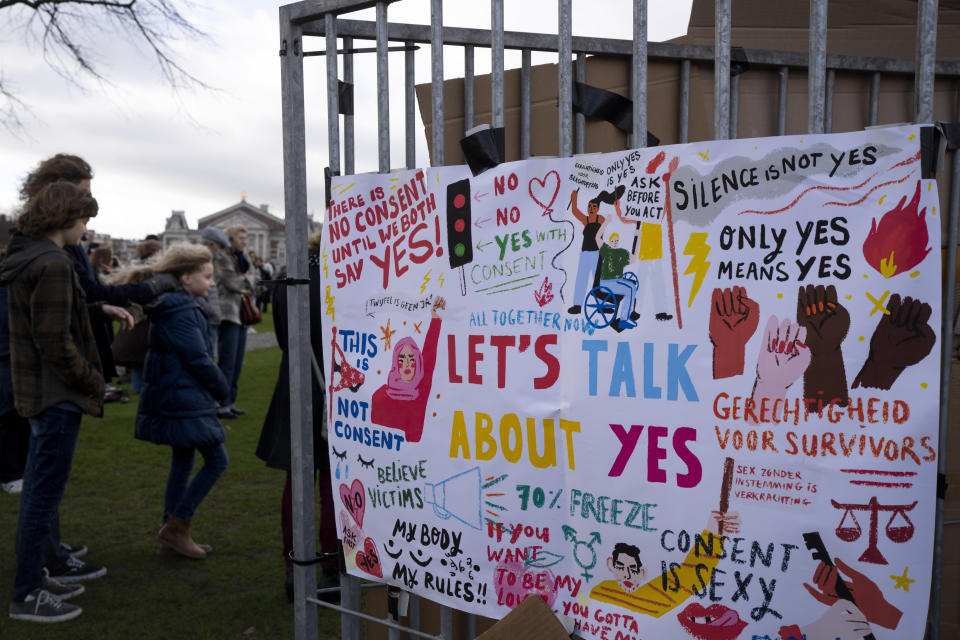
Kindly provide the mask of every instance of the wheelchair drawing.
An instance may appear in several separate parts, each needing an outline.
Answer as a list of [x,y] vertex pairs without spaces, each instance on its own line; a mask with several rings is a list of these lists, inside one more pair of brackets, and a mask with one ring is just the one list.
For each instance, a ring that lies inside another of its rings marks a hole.
[[[583,312],[587,322],[596,329],[600,329],[610,326],[614,319],[618,317],[619,305],[623,303],[623,295],[614,293],[611,289],[601,284],[599,278],[595,282],[595,286],[588,292],[583,305]],[[631,272],[625,272],[622,277],[631,282],[634,287],[639,288],[638,276]]]

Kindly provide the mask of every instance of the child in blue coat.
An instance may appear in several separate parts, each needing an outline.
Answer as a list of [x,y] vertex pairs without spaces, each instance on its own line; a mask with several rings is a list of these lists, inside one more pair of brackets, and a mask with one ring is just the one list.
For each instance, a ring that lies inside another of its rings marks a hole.
[[[218,404],[226,401],[229,394],[228,383],[213,358],[207,320],[194,298],[205,296],[214,285],[212,255],[206,247],[195,245],[179,245],[171,248],[153,265],[134,269],[131,277],[148,272],[172,274],[179,281],[180,287],[159,297],[144,308],[150,321],[149,348],[144,367],[144,379],[136,422],[135,438],[172,447],[172,460],[166,488],[163,525],[157,537],[160,546],[194,559],[204,559],[212,547],[196,543],[190,535],[190,525],[197,507],[227,468],[228,457],[224,444],[226,434],[216,414]],[[191,481],[190,477],[196,451],[204,458],[204,465]]]

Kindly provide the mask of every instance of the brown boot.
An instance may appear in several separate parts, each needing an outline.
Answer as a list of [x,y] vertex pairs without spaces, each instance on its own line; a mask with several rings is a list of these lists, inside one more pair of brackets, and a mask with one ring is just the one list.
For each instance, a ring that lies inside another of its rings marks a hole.
[[175,516],[170,515],[158,534],[157,539],[160,544],[164,545],[185,556],[196,559],[202,559],[206,557],[206,552],[192,540],[189,530],[190,523]]
[[[170,553],[176,553],[176,550],[162,541],[158,541],[158,547],[157,552],[161,554]],[[213,549],[211,545],[197,542],[197,546],[203,550],[207,554],[211,553]]]

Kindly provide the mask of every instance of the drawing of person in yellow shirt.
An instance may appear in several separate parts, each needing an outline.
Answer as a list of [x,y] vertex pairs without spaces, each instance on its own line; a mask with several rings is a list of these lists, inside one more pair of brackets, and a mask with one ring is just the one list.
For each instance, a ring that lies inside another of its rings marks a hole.
[[737,513],[712,511],[707,526],[701,534],[703,545],[694,543],[680,567],[644,583],[648,575],[641,561],[638,547],[623,542],[615,544],[611,556],[607,558],[607,568],[613,576],[612,580],[602,581],[590,590],[590,599],[614,605],[658,618],[678,607],[704,583],[709,583],[713,571],[723,553],[721,530],[725,536],[739,533],[740,521]]

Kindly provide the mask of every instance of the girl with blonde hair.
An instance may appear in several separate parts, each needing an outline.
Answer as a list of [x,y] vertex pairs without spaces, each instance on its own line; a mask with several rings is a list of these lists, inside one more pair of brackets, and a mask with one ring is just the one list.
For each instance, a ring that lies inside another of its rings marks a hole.
[[[148,353],[144,366],[144,379],[136,422],[135,438],[172,447],[172,460],[166,488],[162,527],[157,536],[161,549],[171,549],[189,558],[202,559],[212,550],[210,546],[196,543],[191,536],[190,529],[195,511],[228,466],[228,456],[224,446],[225,432],[217,417],[217,408],[229,395],[228,383],[214,361],[206,318],[194,298],[206,296],[213,285],[213,258],[208,248],[197,245],[178,245],[170,248],[155,264],[135,267],[125,273],[124,278],[139,279],[157,273],[168,273],[178,279],[179,287],[144,307],[151,324]],[[199,451],[205,464],[190,482],[195,454]]]

